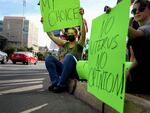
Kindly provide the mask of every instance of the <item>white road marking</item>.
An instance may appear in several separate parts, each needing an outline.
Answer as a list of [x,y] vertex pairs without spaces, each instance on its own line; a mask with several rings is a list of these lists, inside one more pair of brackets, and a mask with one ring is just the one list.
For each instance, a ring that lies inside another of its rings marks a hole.
[[46,79],[44,78],[41,78],[37,79],[21,79],[9,80],[0,80],[0,84],[5,83],[9,83],[20,82],[33,81],[40,81]]
[[[18,75],[27,74],[31,74],[34,75],[32,74],[36,75],[39,74],[37,75],[42,74],[49,74],[46,72],[32,72],[34,71],[30,72],[25,72],[21,71],[23,72],[0,72],[0,74],[8,74],[6,75],[11,74],[13,74],[13,75],[17,74]],[[0,75],[1,76],[6,76],[4,75]],[[9,76],[10,76],[11,75],[9,75]]]
[[35,107],[25,111],[19,112],[22,113],[30,113],[34,111],[38,110],[48,105],[48,103],[44,104],[40,106]]
[[10,86],[17,85],[21,85],[30,84],[43,83],[43,81],[35,81],[33,82],[27,82],[15,83],[10,83],[4,84],[0,84],[0,87]]
[[40,92],[44,91],[46,90],[42,89],[40,90],[38,91]]
[[[16,76],[22,76],[20,75],[25,76],[34,75],[29,73],[30,74],[26,73],[23,73],[25,74],[14,74],[4,75],[0,75],[0,77],[7,77],[11,76],[9,77]],[[37,73],[39,74],[35,73],[33,74],[36,75],[48,75],[48,73]],[[0,74],[1,74],[1,73],[0,72]]]
[[43,88],[43,85],[41,84],[39,85],[35,85],[31,86],[23,87],[12,89],[1,91],[0,90],[0,95],[4,94],[13,93],[21,92],[34,90],[37,89]]

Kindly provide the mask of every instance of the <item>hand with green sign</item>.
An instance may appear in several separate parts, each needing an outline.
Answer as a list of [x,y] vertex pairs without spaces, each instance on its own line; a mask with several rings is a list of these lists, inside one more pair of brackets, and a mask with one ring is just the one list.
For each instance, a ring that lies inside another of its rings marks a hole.
[[118,111],[118,112],[123,113],[124,104],[125,92],[125,83],[126,77],[125,72],[125,68],[126,46],[126,38],[128,29],[129,19],[129,15],[130,1],[128,0],[123,0],[123,1],[119,3],[116,7],[111,10],[109,14],[104,14],[100,16],[95,18],[92,22],[92,27],[90,40],[89,44],[88,55],[88,61],[78,61],[77,66],[77,71],[80,78],[81,79],[87,79],[88,83],[87,84],[87,90],[92,94],[105,103],[109,105]]
[[[104,12],[109,13],[111,11],[111,7],[107,6],[104,7]],[[121,2],[123,0],[117,0],[117,4]],[[135,0],[131,0],[131,5],[132,5]]]
[[[69,38],[69,35],[68,37],[68,41],[67,40],[63,40],[55,36],[54,36],[52,32],[47,32],[48,35],[52,41],[54,41],[57,45],[64,46],[69,40],[71,42],[75,42],[75,39],[73,40]],[[81,35],[79,40],[79,44],[82,46],[84,46],[85,38],[85,30],[84,21],[82,21],[83,23],[81,27]],[[80,9],[79,13],[80,13],[82,17],[83,19],[84,10],[85,9],[81,8]],[[73,34],[75,35],[79,34],[77,32],[79,31],[74,31],[78,34]],[[71,46],[75,44],[74,43],[70,46],[73,47]],[[77,29],[75,27],[75,29],[73,28],[75,30]],[[72,35],[72,34],[73,33],[69,34]],[[69,27],[68,30],[69,32]]]
[[44,19],[43,28],[44,26],[44,31],[47,32],[60,29],[73,27],[76,26],[80,26],[82,22],[81,23],[82,19],[82,18],[80,14],[79,13],[80,5],[80,1],[78,0],[40,0],[40,4],[41,14]]

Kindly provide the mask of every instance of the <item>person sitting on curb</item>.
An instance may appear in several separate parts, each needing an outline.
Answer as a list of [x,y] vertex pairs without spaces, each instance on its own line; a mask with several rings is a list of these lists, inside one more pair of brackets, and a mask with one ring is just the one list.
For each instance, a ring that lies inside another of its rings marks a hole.
[[[69,78],[72,74],[77,73],[76,70],[76,61],[80,59],[81,57],[82,52],[85,41],[86,35],[85,33],[84,20],[83,23],[81,30],[81,35],[79,41],[76,41],[77,36],[78,38],[78,33],[76,29],[77,28],[68,28],[67,32],[68,40],[63,40],[58,37],[55,37],[52,32],[47,32],[48,35],[50,39],[56,43],[56,44],[64,47],[64,50],[65,54],[63,62],[61,62],[53,56],[50,55],[46,57],[45,62],[46,67],[49,73],[49,76],[52,84],[49,86],[48,90],[53,92],[58,93],[66,91],[68,77]],[[82,16],[83,17],[84,12],[83,8],[80,8],[80,13]]]

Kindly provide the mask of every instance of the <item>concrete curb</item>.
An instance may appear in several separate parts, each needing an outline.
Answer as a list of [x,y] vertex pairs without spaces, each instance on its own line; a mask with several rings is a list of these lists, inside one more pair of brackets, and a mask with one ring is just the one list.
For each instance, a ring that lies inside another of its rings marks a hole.
[[[150,101],[147,100],[143,98],[136,96],[128,94],[126,94],[125,105],[125,109],[124,113],[150,113]],[[87,92],[86,87],[87,87],[87,83],[85,82],[77,81],[76,79],[76,87],[73,94],[74,96],[88,104],[94,108],[100,111],[101,113],[102,111],[102,106],[103,108],[102,104],[104,104],[94,96]],[[106,105],[104,105],[104,113],[119,113],[110,107]],[[75,83],[75,81],[74,80],[70,80],[69,85],[69,90],[71,91]]]

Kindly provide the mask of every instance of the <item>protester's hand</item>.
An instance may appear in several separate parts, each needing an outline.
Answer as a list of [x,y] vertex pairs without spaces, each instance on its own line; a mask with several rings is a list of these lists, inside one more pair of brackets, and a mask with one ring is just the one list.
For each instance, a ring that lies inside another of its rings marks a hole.
[[132,80],[131,73],[130,72],[130,68],[126,73],[126,81],[128,79],[131,83]]
[[131,6],[133,4],[135,0],[131,0]]
[[80,8],[80,13],[83,17],[84,11],[84,9],[82,8]]
[[136,61],[132,63],[131,67],[127,70],[126,75],[126,79],[129,79],[127,80],[132,81],[132,77],[131,73],[134,69],[135,71],[135,67],[136,69],[138,65]]
[[104,12],[109,13],[111,11],[111,7],[107,6],[104,7]]
[[43,23],[43,18],[42,16],[40,22]]

